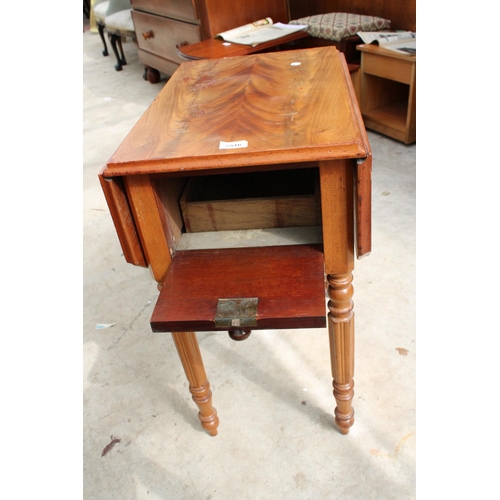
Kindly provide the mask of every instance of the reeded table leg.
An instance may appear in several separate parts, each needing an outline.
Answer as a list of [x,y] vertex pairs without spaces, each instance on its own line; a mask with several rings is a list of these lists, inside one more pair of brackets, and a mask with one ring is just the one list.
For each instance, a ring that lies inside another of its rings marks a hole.
[[212,436],[217,435],[217,429],[219,422],[216,410],[212,405],[212,394],[203,363],[196,335],[194,332],[177,332],[172,334],[176,347],[189,383],[192,396],[199,409],[199,418],[204,429]]
[[353,200],[354,166],[353,161],[324,161],[320,165],[321,194],[325,264],[325,271],[327,275],[329,300],[328,305],[328,324],[333,382],[333,393],[336,400],[335,421],[342,433],[347,434],[354,421],[354,412],[352,408],[353,391],[354,351],[354,327],[352,273],[354,269],[354,205]]
[[328,324],[333,382],[333,393],[337,403],[335,411],[335,420],[341,432],[346,435],[354,422],[354,412],[352,405],[354,383],[353,379],[354,365],[354,318],[352,296],[353,296],[352,273],[344,275],[331,275],[327,276],[328,284],[328,295],[330,299],[328,306]]

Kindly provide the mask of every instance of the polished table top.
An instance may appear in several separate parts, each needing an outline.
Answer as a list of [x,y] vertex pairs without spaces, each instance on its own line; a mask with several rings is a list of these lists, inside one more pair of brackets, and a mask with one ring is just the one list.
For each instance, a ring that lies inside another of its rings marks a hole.
[[251,55],[221,59],[184,62],[170,79],[149,108],[108,161],[104,176],[109,176],[193,170],[349,158],[364,158],[372,154],[357,106],[352,105],[354,97],[345,60],[333,46],[320,48]]
[[263,51],[270,48],[274,49],[278,47],[301,38],[309,37],[307,31],[299,31],[280,38],[262,43],[256,46],[225,42],[223,39],[217,38],[208,39],[197,43],[177,47],[177,50],[180,56],[186,59],[198,60],[199,59],[212,59],[246,55]]

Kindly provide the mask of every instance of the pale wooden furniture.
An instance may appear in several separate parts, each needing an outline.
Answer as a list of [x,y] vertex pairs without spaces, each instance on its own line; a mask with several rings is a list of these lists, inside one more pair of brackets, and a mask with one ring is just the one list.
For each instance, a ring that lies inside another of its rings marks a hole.
[[288,22],[289,18],[287,0],[247,0],[243,3],[230,0],[132,0],[133,18],[137,35],[139,60],[145,65],[144,78],[155,84],[160,78],[160,71],[171,76],[183,60],[177,51],[177,47],[202,41],[214,37],[219,33],[270,16],[274,22]]
[[[212,405],[212,395],[196,337],[195,331],[228,331],[235,340],[245,339],[253,330],[328,327],[334,395],[337,402],[335,420],[342,433],[347,434],[353,423],[354,324],[352,275],[355,260],[371,251],[371,152],[344,56],[332,47],[186,62],[181,65],[102,170],[99,177],[127,262],[149,267],[161,291],[151,319],[152,330],[172,333],[203,427],[212,435],[217,434],[218,416]],[[208,218],[214,225],[197,234],[192,217]],[[182,216],[189,202],[206,213],[190,212],[187,221]],[[247,209],[238,212],[239,202]]]
[[366,127],[408,144],[416,142],[416,56],[402,54],[373,45],[363,45],[356,47],[362,52],[361,65],[361,111]]

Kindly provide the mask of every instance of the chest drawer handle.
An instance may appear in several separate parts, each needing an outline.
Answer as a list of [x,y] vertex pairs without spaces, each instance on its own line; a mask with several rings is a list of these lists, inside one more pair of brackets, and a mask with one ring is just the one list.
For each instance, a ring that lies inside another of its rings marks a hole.
[[154,34],[152,30],[145,31],[147,32],[142,33],[144,40],[148,40],[149,39],[154,38]]

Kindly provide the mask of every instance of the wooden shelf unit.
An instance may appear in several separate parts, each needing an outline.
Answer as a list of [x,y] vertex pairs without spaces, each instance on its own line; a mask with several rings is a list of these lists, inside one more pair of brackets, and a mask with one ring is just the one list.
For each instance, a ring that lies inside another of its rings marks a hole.
[[366,128],[380,132],[408,144],[416,142],[416,56],[410,56],[404,55],[372,45],[361,45],[357,48],[362,52],[361,65],[361,111]]

